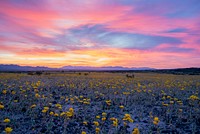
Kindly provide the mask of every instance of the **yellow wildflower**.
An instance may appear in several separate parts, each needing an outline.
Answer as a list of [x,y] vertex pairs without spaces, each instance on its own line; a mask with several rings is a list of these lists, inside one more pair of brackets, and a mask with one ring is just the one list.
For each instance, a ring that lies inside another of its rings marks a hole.
[[3,109],[4,107],[4,105],[0,104],[0,109]]
[[159,118],[158,117],[154,117],[153,124],[156,125],[159,123]]
[[87,125],[89,124],[85,121],[83,121],[84,126],[85,125]]
[[98,128],[95,128],[96,133],[99,133],[100,129],[101,128],[96,127]]
[[162,104],[162,105],[167,107],[168,105],[169,104],[163,103]]
[[159,118],[158,117],[154,117],[154,121],[159,121]]
[[88,104],[89,106],[90,102],[85,102],[85,101],[82,103],[87,104]]
[[74,109],[73,108],[69,108],[69,112],[74,113]]
[[111,100],[106,100],[106,102],[105,100],[106,104],[110,106],[111,104]]
[[62,105],[60,104],[56,104],[55,106],[60,109],[62,109]]
[[53,115],[56,117],[60,116],[56,113]]
[[67,117],[72,117],[73,115],[74,114],[68,111],[66,113]]
[[133,119],[132,119],[130,114],[125,114],[123,120],[126,121],[133,122]]
[[95,126],[99,126],[99,123],[96,121],[93,122]]
[[113,126],[116,127],[118,126],[118,121],[113,121]]
[[17,93],[14,91],[11,92],[13,95]]
[[84,131],[82,131],[81,134],[86,134],[86,132]]
[[130,118],[128,118],[128,121],[132,123],[133,121],[134,123],[134,120]]
[[36,98],[40,98],[40,96],[37,92],[35,95]]
[[59,103],[55,104],[56,107],[60,107],[61,105],[62,104],[57,104]]
[[95,117],[98,119],[100,119],[100,116],[98,115]]
[[43,108],[42,113],[46,113],[48,111],[44,109]]
[[2,91],[3,94],[6,94],[7,92],[6,88],[5,90]]
[[104,116],[108,115],[104,112],[102,114],[102,116],[106,117]]
[[48,114],[53,115],[54,115],[54,111],[53,113],[52,111]]
[[133,132],[131,133],[134,134],[140,134],[140,133],[138,128],[134,128]]
[[6,133],[9,134],[14,130],[10,127],[6,127],[5,130]]
[[198,96],[194,95],[192,95],[188,98],[190,99],[194,101],[194,100],[198,100],[199,99]]
[[157,121],[153,121],[154,126],[155,125],[158,125],[158,122]]
[[59,115],[61,116],[65,115],[65,112],[63,112]]
[[111,117],[113,118],[110,118],[111,121],[113,121],[117,118]]
[[119,108],[124,109],[124,106],[122,105],[120,105]]
[[107,119],[104,117],[103,116],[102,121],[105,121]]
[[45,108],[43,109],[48,111],[49,109],[49,107],[43,107]]
[[3,122],[5,123],[9,123],[10,121],[10,119],[6,118],[6,120],[5,118]]

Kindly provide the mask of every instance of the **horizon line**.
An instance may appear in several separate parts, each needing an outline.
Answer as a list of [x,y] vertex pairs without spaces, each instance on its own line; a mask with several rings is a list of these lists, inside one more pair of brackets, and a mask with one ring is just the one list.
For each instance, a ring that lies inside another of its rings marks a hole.
[[143,66],[139,67],[132,67],[120,66],[90,66],[76,65],[66,65],[59,67],[42,66],[27,65],[13,64],[0,64],[1,65],[9,65],[7,66],[12,65],[14,65],[22,67],[36,67],[34,68],[38,67],[42,67],[52,69],[62,69],[64,67],[86,67],[97,68],[101,68],[112,67],[110,68],[114,67],[112,68],[116,67],[128,69],[133,69],[133,68],[137,69],[138,68],[138,69],[142,68],[146,68],[158,70],[167,69],[179,69],[194,68],[200,68],[200,67],[192,67],[194,66],[186,67],[180,67],[166,68],[161,68],[147,67],[141,67]]

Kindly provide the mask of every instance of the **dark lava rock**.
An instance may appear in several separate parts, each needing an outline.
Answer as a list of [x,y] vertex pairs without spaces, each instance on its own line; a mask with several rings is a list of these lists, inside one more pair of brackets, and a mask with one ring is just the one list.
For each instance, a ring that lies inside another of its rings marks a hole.
[[52,104],[57,104],[57,102],[55,101],[53,101]]
[[186,123],[188,120],[186,118],[182,118],[181,121],[181,122]]
[[199,117],[196,122],[197,125],[200,126],[200,117]]
[[176,130],[162,130],[161,133],[164,134],[178,134],[178,131]]
[[147,120],[145,120],[141,122],[145,123],[149,123],[148,122]]
[[40,131],[41,133],[45,133],[47,130],[47,129],[43,127]]
[[21,112],[25,113],[27,110],[24,106],[21,110]]
[[55,98],[54,96],[55,100],[60,100],[60,96],[55,96]]
[[23,121],[27,122],[31,120],[31,119],[32,118],[28,117],[23,119],[25,120]]
[[57,93],[54,91],[51,93],[54,95]]

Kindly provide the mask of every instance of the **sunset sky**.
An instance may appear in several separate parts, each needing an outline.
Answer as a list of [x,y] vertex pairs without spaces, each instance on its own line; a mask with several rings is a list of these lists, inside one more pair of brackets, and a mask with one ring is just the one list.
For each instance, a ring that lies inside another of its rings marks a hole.
[[113,66],[136,67],[170,68],[191,67],[200,67],[200,0],[0,0],[0,64],[13,64],[37,66],[60,67],[69,65],[76,66]]

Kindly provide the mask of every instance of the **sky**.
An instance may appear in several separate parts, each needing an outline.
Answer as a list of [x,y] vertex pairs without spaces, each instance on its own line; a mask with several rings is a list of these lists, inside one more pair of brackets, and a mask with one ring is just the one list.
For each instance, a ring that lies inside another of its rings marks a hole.
[[104,66],[143,67],[162,68],[173,68],[196,67],[200,67],[200,0],[0,0],[0,64],[12,64],[36,66],[61,67],[70,65],[73,66],[93,66],[97,67]]

